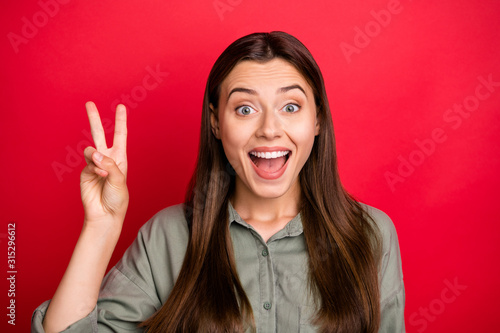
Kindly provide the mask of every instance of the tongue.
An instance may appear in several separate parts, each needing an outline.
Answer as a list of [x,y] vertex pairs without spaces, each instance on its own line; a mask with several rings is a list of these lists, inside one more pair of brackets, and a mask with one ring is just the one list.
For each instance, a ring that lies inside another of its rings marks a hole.
[[287,157],[283,156],[282,157],[267,159],[261,158],[257,158],[253,159],[255,165],[260,169],[266,172],[271,173],[278,171],[285,163],[286,162],[286,158]]

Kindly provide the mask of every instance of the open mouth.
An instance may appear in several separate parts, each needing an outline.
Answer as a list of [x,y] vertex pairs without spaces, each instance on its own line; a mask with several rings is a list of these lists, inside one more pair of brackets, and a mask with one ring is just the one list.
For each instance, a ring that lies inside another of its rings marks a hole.
[[249,156],[255,166],[260,170],[270,174],[278,172],[285,165],[291,154],[291,151],[287,150],[283,151],[263,152],[250,151]]

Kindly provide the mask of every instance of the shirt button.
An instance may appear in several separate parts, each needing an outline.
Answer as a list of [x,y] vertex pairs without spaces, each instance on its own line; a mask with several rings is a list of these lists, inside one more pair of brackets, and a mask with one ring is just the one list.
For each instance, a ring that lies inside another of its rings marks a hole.
[[265,256],[263,257],[268,256],[269,253],[267,249],[264,249],[262,252],[262,256]]
[[264,308],[264,309],[268,310],[271,309],[271,303],[269,302],[265,302],[263,306]]

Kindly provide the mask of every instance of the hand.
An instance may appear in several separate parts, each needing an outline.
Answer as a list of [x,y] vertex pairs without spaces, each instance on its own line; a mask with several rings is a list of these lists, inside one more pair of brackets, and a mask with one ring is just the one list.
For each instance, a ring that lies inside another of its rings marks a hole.
[[86,107],[95,147],[88,147],[83,151],[87,165],[83,170],[80,178],[81,196],[85,213],[85,223],[90,224],[104,221],[119,221],[119,227],[124,220],[128,204],[129,196],[126,183],[127,169],[126,143],[127,133],[127,114],[125,106],[121,104],[117,106],[113,144],[111,148],[107,148],[105,135],[97,108],[93,102],[87,102]]

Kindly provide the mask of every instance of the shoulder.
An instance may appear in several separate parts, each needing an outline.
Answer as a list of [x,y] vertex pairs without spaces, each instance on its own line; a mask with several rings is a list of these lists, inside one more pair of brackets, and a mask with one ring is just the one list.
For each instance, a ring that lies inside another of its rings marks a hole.
[[115,267],[122,274],[143,290],[149,290],[150,294],[160,295],[160,299],[166,299],[182,266],[189,238],[189,231],[184,214],[183,204],[178,204],[164,209],[155,214],[152,218],[141,227],[136,238],[126,251]]
[[184,204],[177,204],[163,209],[157,213],[139,229],[139,235],[148,243],[152,241],[159,241],[166,240],[166,238],[179,239],[179,238],[187,240],[189,233],[187,222],[184,213]]
[[149,266],[157,268],[165,266],[165,260],[175,260],[175,262],[182,261],[186,250],[189,237],[189,232],[186,219],[184,215],[183,204],[179,204],[164,209],[160,211],[141,227],[135,240],[125,252],[118,266],[126,271],[125,267],[129,266],[136,270],[138,266],[143,266],[144,269]]
[[376,226],[380,234],[382,243],[383,251],[384,254],[388,252],[394,243],[398,243],[397,231],[393,222],[389,216],[381,210],[363,203],[360,204],[364,211],[371,219]]
[[394,224],[387,214],[380,210],[365,204],[361,204],[364,210],[371,218],[378,228],[381,238],[381,254],[379,268],[379,277],[381,285],[381,295],[382,305],[394,300],[396,298],[401,298],[400,303],[404,303],[404,290],[402,264],[398,236]]

